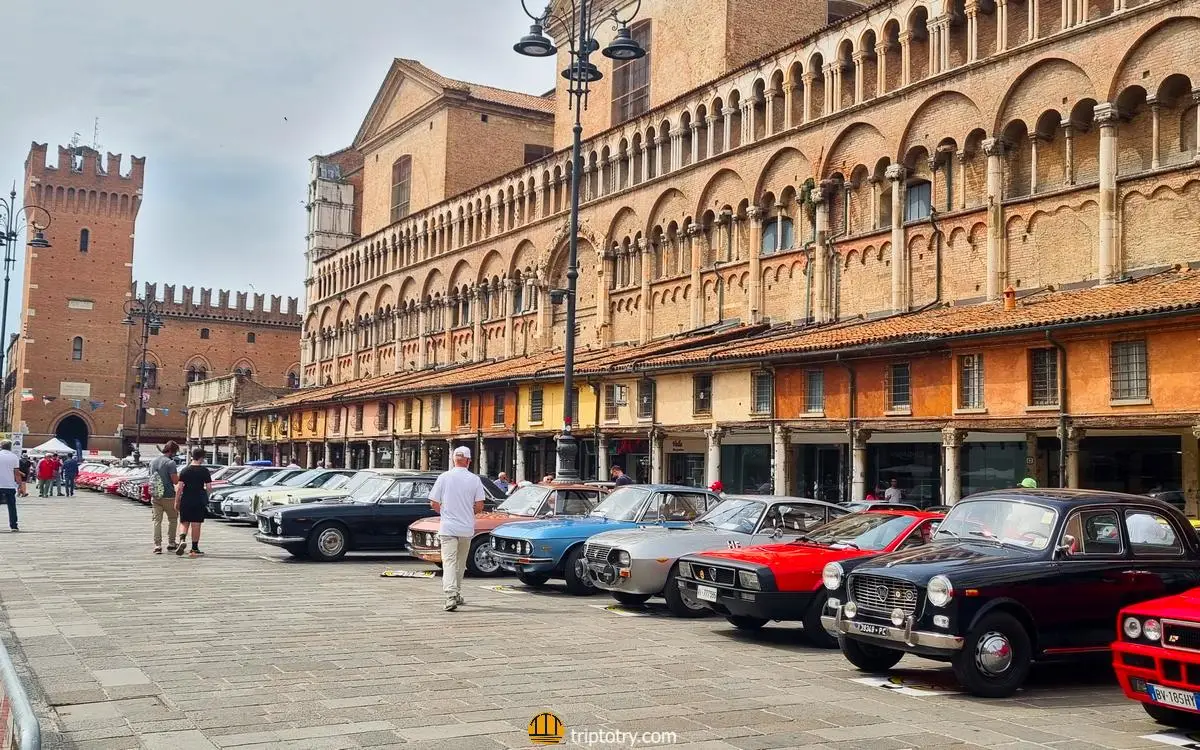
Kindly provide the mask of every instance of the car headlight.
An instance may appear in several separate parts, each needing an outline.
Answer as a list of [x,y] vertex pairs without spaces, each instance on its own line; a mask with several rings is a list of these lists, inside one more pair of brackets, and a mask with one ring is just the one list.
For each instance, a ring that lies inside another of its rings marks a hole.
[[631,556],[627,551],[619,550],[614,553],[616,565],[623,567],[629,567],[631,564]]
[[1124,634],[1129,638],[1135,640],[1139,638],[1142,634],[1142,623],[1138,618],[1130,616],[1124,619],[1122,627]]
[[406,539],[407,543],[412,544],[414,540],[414,536],[412,531],[408,530],[406,533]]
[[1156,642],[1160,640],[1161,636],[1161,626],[1159,621],[1155,619],[1147,619],[1142,624],[1142,634],[1145,639]]
[[757,574],[752,571],[738,571],[738,578],[740,586],[747,589],[758,590],[761,588]]
[[685,578],[694,578],[691,564],[687,562],[678,562],[679,576]]
[[939,607],[943,607],[950,603],[954,594],[954,589],[948,578],[942,575],[937,575],[930,580],[927,586],[927,598],[932,605]]
[[822,576],[823,584],[827,590],[834,591],[841,587],[844,576],[844,571],[840,563],[834,562],[830,562],[823,567]]
[[433,536],[432,541],[432,546],[436,548],[440,548],[441,544],[439,536]]
[[281,523],[281,519],[282,517],[281,513],[274,513],[269,517],[276,523]]

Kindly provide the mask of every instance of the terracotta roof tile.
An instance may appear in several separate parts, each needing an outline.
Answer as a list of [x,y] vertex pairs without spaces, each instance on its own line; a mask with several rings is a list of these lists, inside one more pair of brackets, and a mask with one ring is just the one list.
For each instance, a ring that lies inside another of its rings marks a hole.
[[419,69],[422,74],[446,88],[461,91],[476,99],[512,107],[548,113],[553,113],[555,108],[555,100],[551,97],[538,96],[449,78],[440,74],[415,60],[401,58],[402,62],[414,68]]

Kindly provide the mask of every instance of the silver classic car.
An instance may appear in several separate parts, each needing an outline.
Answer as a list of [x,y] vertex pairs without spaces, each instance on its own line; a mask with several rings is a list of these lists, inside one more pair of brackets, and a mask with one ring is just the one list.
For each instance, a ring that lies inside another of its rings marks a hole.
[[610,591],[621,604],[640,605],[655,595],[663,595],[672,614],[682,617],[704,616],[709,610],[700,602],[694,601],[675,582],[678,558],[687,554],[762,544],[798,537],[849,511],[844,508],[825,502],[803,498],[739,495],[727,495],[722,501],[687,528],[648,526],[604,532],[591,536],[583,550],[589,575],[596,587]]

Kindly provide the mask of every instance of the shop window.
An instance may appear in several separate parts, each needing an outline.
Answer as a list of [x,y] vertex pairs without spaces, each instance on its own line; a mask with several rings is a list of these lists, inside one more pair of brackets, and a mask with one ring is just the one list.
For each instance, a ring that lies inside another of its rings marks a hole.
[[968,354],[958,356],[958,374],[959,378],[958,397],[958,409],[982,409],[984,405],[983,380],[983,365],[982,354]]
[[414,403],[412,399],[406,399],[404,406],[404,430],[411,432],[413,428],[413,409]]
[[757,372],[752,375],[752,414],[761,415],[771,415],[773,406],[773,375],[768,372]]
[[1053,348],[1039,348],[1030,351],[1030,371],[1029,375],[1030,393],[1030,404],[1034,406],[1056,406],[1059,402],[1058,379],[1058,361],[1057,350]]
[[81,361],[83,358],[84,346],[84,342],[83,338],[77,336],[72,339],[71,357],[73,361]]
[[794,247],[793,223],[789,217],[780,216],[780,217],[766,220],[763,229],[761,255],[770,255]]
[[410,208],[410,194],[412,165],[411,156],[405,155],[393,162],[392,172],[391,205],[391,221],[396,222],[408,215]]
[[639,44],[646,54],[639,59],[614,63],[612,83],[612,118],[611,125],[615,126],[641,115],[649,109],[650,91],[651,49],[651,26],[648,20],[630,27],[631,37]]
[[505,395],[502,393],[497,393],[493,395],[493,424],[497,425],[501,425],[505,424]]
[[619,417],[619,407],[627,405],[628,393],[628,387],[624,385],[614,384],[608,384],[604,386],[605,408],[605,421],[616,421]]
[[824,372],[820,370],[808,370],[805,375],[805,412],[811,414],[819,414],[824,412]]
[[537,387],[530,390],[530,422],[539,423],[543,422],[544,398],[544,392],[541,387]]
[[932,205],[931,200],[931,182],[921,180],[909,183],[905,188],[906,204],[906,210],[905,221],[914,221],[928,218],[931,214]]
[[1145,340],[1113,341],[1110,352],[1111,400],[1144,400],[1149,398],[1148,383],[1147,351]]
[[436,395],[431,398],[431,417],[430,421],[432,430],[436,431],[440,431],[441,407],[441,395]]
[[468,397],[462,397],[459,401],[459,423],[463,426],[470,426],[471,422],[471,399]]
[[897,363],[889,366],[887,373],[887,385],[888,411],[911,411],[911,375],[909,363]]
[[638,382],[638,402],[637,415],[638,419],[651,420],[654,418],[655,406],[655,381],[647,379]]
[[712,408],[712,375],[693,375],[693,413],[696,415],[706,415],[711,414]]

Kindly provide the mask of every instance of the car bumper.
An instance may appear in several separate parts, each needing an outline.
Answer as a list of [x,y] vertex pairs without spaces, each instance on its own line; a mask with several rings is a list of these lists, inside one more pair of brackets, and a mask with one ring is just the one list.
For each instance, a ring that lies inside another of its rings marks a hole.
[[415,557],[421,560],[434,563],[442,563],[440,548],[436,548],[423,546],[410,545],[406,545],[407,551]]
[[927,656],[951,656],[963,649],[964,638],[953,634],[914,630],[914,618],[910,615],[902,626],[847,619],[843,613],[843,606],[827,609],[821,618],[822,624],[829,633],[839,636],[846,636],[894,649]]
[[[1149,685],[1163,686],[1191,693],[1200,692],[1200,686],[1186,682],[1189,671],[1200,674],[1200,654],[1167,649],[1160,647],[1118,641],[1112,645],[1114,670],[1121,689],[1128,698],[1153,705],[1164,705],[1152,699],[1148,689]],[[1171,709],[1200,714],[1200,710],[1192,710],[1176,705],[1166,705]]]
[[553,558],[546,558],[497,552],[494,548],[491,553],[503,570],[519,573],[551,573],[556,569],[557,561]]
[[656,574],[656,571],[648,570],[641,560],[633,560],[629,568],[619,568],[610,563],[588,562],[586,567],[589,578],[597,588],[608,591],[653,596],[662,594],[665,583],[665,576]]
[[[804,592],[764,592],[713,586],[708,586],[689,579],[677,579],[678,586],[694,600],[702,602],[706,607],[724,616],[745,616],[768,620],[803,620],[812,600],[812,594]],[[699,599],[698,588],[702,585],[716,590],[716,602]]]
[[303,537],[290,537],[270,535],[260,532],[255,534],[254,538],[258,541],[267,544],[275,546],[282,546],[294,544],[302,544],[307,542],[307,538]]

